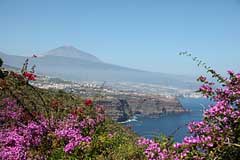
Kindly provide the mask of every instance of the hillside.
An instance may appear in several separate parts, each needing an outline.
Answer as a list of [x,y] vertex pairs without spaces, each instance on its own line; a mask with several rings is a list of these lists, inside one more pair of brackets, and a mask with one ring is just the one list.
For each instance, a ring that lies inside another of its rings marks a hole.
[[[56,91],[41,89],[31,86],[27,81],[25,77],[14,72],[8,72],[8,76],[0,77],[0,104],[1,109],[0,114],[0,159],[75,159],[144,159],[144,155],[140,152],[140,148],[137,148],[135,144],[137,137],[131,130],[114,122],[104,115],[104,109],[100,106],[95,106],[89,98],[85,100],[78,96],[66,93],[60,90]],[[1,72],[5,71],[1,68]],[[11,137],[13,134],[15,138]]]

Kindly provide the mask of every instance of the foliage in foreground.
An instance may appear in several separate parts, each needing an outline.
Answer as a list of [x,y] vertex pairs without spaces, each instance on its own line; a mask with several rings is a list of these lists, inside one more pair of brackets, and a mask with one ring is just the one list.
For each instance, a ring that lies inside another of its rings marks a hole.
[[52,91],[35,88],[29,84],[29,80],[35,80],[36,76],[33,72],[24,72],[20,74],[12,72],[7,72],[0,68],[1,73],[5,73],[0,78],[0,159],[8,160],[41,159],[144,159],[144,155],[139,147],[136,146],[136,135],[126,128],[112,121],[105,116],[103,107],[99,105],[95,105],[91,99],[84,100],[77,96],[60,91]]
[[[228,71],[229,78],[225,78],[203,63],[204,67],[211,73],[212,77],[216,79],[221,85],[218,89],[213,82],[209,82],[206,77],[201,76],[197,79],[204,84],[199,88],[199,92],[203,94],[207,98],[212,99],[215,103],[215,105],[210,106],[210,108],[205,111],[203,115],[203,120],[199,122],[193,122],[189,123],[188,128],[190,133],[192,133],[192,136],[185,137],[181,143],[174,143],[165,138],[164,141],[159,141],[142,138],[138,139],[138,145],[142,147],[146,156],[150,160],[183,160],[187,159],[192,160],[238,160],[240,156],[240,73],[236,74],[232,71]],[[195,57],[192,59],[197,61],[199,66],[203,62]],[[183,54],[187,54],[188,57],[192,55],[184,52]]]

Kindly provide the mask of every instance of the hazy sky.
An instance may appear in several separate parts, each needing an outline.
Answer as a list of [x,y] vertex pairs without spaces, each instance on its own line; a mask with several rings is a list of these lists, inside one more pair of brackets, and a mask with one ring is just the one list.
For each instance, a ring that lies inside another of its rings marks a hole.
[[94,54],[105,62],[152,71],[181,74],[197,74],[201,71],[190,59],[178,56],[179,51],[188,51],[201,58],[219,71],[223,72],[228,69],[232,68],[240,72],[240,0],[117,0],[46,0],[0,0],[0,51],[11,54],[20,55],[30,55],[33,53],[41,53],[53,48],[64,45],[72,45],[84,51]]

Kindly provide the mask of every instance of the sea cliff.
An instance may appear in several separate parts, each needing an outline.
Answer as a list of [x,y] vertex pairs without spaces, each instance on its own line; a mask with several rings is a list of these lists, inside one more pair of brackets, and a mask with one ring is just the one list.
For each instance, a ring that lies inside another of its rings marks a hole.
[[151,96],[144,96],[124,95],[126,96],[118,95],[120,96],[113,97],[109,97],[102,100],[97,101],[98,104],[102,105],[105,109],[107,114],[113,119],[119,122],[125,121],[131,118],[135,115],[148,116],[152,117],[152,116],[156,117],[160,116],[164,114],[175,113],[180,113],[187,112],[187,110],[183,108],[183,107],[179,101],[176,97]]

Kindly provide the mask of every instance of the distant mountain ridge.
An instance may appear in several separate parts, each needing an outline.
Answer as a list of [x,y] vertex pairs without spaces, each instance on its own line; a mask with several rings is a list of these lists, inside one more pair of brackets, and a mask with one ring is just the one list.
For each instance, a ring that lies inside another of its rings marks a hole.
[[[71,46],[62,46],[42,54],[37,58],[32,58],[29,63],[31,65],[36,64],[37,67],[36,70],[39,73],[43,73],[47,75],[56,77],[60,77],[66,80],[77,81],[96,81],[119,82],[130,82],[151,83],[160,84],[165,86],[169,86],[179,88],[192,88],[196,86],[196,83],[188,77],[184,76],[179,76],[170,74],[156,73],[129,68],[112,64],[106,63],[102,61],[95,56],[88,53],[82,51]],[[5,64],[15,67],[20,68],[24,62],[27,57],[21,56],[10,55],[0,52],[0,56],[4,61]]]

